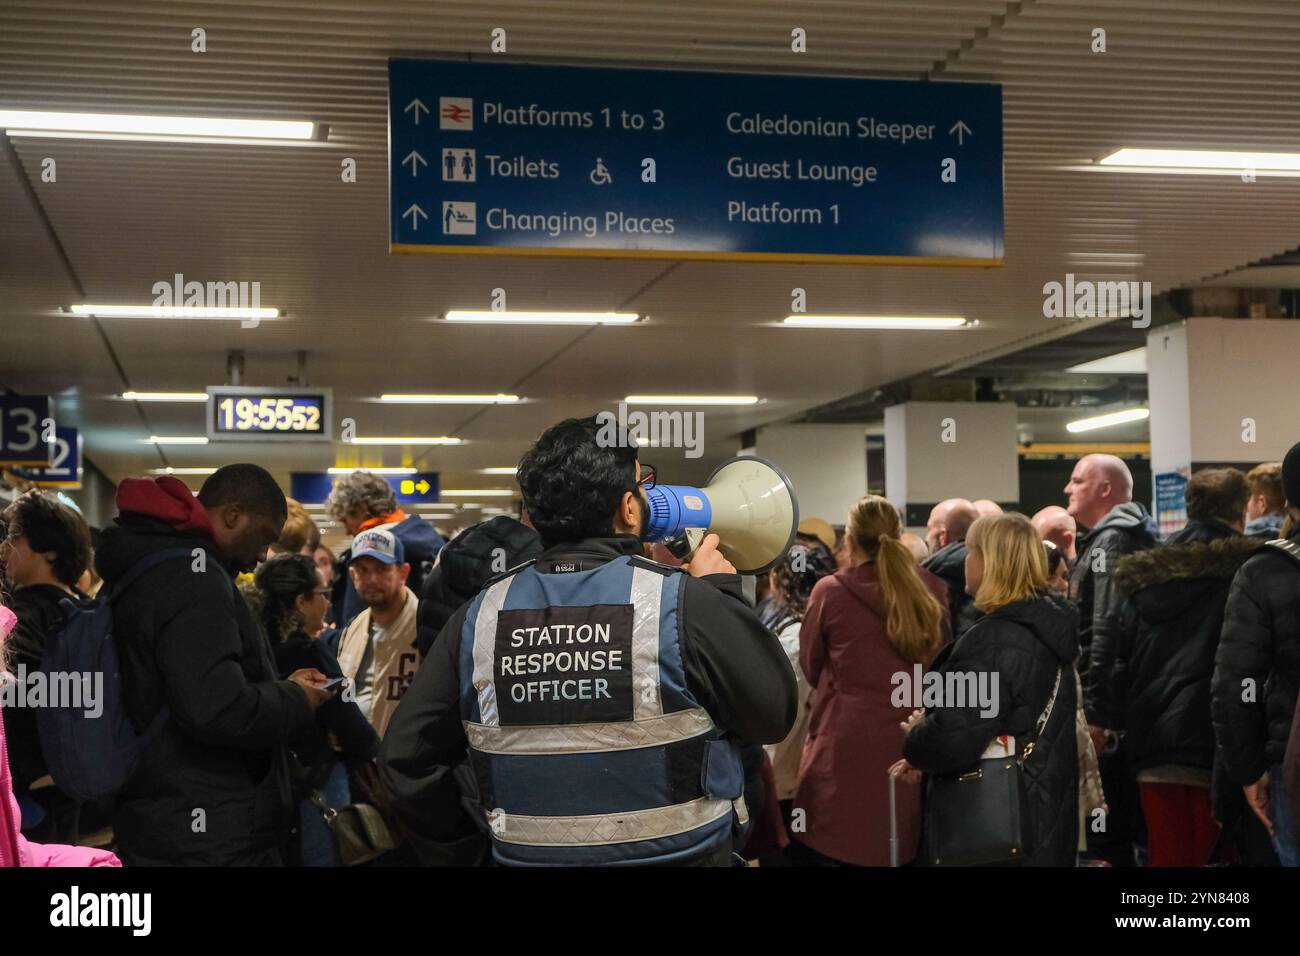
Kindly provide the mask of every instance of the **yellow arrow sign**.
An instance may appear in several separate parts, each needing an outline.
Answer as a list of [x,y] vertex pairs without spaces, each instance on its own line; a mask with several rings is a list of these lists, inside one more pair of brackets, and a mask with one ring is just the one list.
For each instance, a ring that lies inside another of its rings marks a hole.
[[427,493],[430,489],[430,486],[427,480],[421,479],[415,485],[415,487],[422,495]]

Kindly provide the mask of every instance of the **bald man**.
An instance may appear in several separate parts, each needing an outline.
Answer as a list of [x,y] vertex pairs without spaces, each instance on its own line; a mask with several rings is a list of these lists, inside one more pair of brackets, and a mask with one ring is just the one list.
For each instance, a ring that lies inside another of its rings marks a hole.
[[978,499],[971,502],[980,517],[992,515],[1000,515],[1005,512],[998,503],[990,499]]
[[1070,595],[1080,612],[1080,675],[1084,692],[1084,707],[1094,745],[1098,750],[1103,785],[1110,810],[1107,827],[1103,833],[1087,832],[1089,851],[1116,866],[1135,866],[1132,840],[1139,811],[1136,781],[1123,750],[1115,750],[1116,738],[1098,723],[1100,688],[1096,685],[1105,668],[1092,669],[1094,634],[1115,629],[1123,596],[1113,584],[1114,571],[1121,557],[1156,545],[1156,525],[1143,504],[1132,501],[1133,479],[1126,464],[1113,455],[1092,454],[1079,459],[1064,490],[1068,499],[1067,512],[1084,531],[1076,540],[1077,556],[1070,573]]
[[1054,544],[1061,552],[1072,565],[1076,557],[1076,543],[1077,525],[1075,520],[1062,506],[1050,505],[1040,510],[1032,517],[1031,522],[1041,538]]
[[966,555],[965,537],[969,528],[979,516],[973,504],[965,499],[955,498],[940,502],[932,510],[928,523],[927,543],[932,553],[921,565],[943,579],[948,584],[948,601],[953,638],[958,636],[974,621],[973,597],[966,593],[965,559]]
[[952,543],[963,541],[970,526],[979,515],[972,502],[961,498],[952,498],[940,502],[933,507],[928,520],[926,542],[931,556]]

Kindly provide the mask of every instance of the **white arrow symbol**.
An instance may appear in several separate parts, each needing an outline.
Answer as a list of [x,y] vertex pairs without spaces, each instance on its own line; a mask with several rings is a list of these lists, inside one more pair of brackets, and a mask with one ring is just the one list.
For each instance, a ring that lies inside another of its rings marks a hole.
[[415,98],[404,108],[403,112],[410,112],[414,107],[414,125],[419,125],[420,110],[423,109],[427,114],[430,110],[417,98]]
[[417,176],[417,164],[422,164],[427,166],[427,163],[420,154],[413,149],[402,161],[403,164],[411,162],[412,173],[413,177]]
[[955,125],[948,131],[950,135],[956,134],[960,145],[963,145],[963,134],[973,135],[972,131],[960,118]]
[[417,205],[413,203],[402,215],[402,219],[409,215],[412,217],[412,225],[413,231],[418,231],[418,217],[422,216],[426,219],[428,218],[427,214]]

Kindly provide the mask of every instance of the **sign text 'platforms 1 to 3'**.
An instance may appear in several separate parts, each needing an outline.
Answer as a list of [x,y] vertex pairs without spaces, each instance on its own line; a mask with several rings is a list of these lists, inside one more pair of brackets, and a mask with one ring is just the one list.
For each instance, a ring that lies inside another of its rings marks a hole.
[[392,251],[782,260],[921,261],[989,266],[1000,264],[1003,254],[1002,124],[1001,88],[996,85],[676,71],[627,70],[395,59],[389,61],[390,222]]

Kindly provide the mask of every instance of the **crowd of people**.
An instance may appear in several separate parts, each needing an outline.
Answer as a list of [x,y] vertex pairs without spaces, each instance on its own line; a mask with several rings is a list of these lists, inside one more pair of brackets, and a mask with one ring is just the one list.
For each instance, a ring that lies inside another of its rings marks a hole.
[[[634,864],[872,866],[973,862],[1063,866],[1297,865],[1300,714],[1300,444],[1279,463],[1197,470],[1186,484],[1187,524],[1162,543],[1122,459],[1094,454],[1078,460],[1059,504],[1026,517],[986,500],[949,499],[933,506],[924,538],[907,532],[896,504],[871,494],[852,504],[840,525],[806,517],[787,552],[754,583],[735,571],[709,534],[685,564],[643,539],[654,476],[631,441],[611,446],[591,418],[549,428],[518,464],[524,512],[483,521],[445,541],[424,518],[403,512],[385,480],[362,470],[338,480],[325,510],[349,532],[350,546],[336,558],[309,514],[255,464],[222,466],[194,493],[176,477],[128,478],[117,487],[117,517],[101,532],[47,492],[22,493],[0,516],[4,578],[0,653],[9,684],[34,676],[72,616],[109,608],[122,720],[134,755],[119,787],[88,797],[55,777],[69,765],[32,706],[0,706],[0,865],[484,865]],[[1013,795],[978,807],[951,781],[978,779]]]

